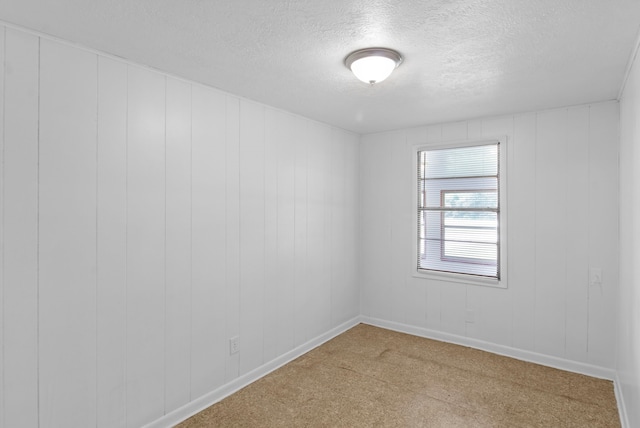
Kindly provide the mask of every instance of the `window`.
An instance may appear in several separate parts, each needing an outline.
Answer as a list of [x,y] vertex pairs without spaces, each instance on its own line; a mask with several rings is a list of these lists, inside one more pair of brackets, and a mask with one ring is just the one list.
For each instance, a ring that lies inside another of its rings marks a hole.
[[505,157],[503,139],[494,141],[468,142],[436,147],[420,147],[416,149],[417,191],[416,199],[417,273],[442,274],[451,277],[498,283],[502,278],[505,239],[504,184],[501,176]]

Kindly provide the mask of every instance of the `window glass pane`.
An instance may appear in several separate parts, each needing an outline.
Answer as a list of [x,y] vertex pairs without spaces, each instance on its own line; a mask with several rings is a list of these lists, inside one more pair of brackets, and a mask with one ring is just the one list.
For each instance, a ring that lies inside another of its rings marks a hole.
[[498,174],[498,145],[492,145],[452,148],[423,151],[423,161],[420,166],[424,169],[420,175],[425,178],[433,179],[435,178],[489,176]]
[[444,197],[443,206],[446,207],[481,208],[497,208],[498,204],[496,191],[459,191],[457,192],[444,192]]
[[471,274],[499,278],[499,260],[500,236],[499,231],[500,203],[498,183],[499,152],[498,143],[480,146],[464,147],[419,151],[418,156],[418,264],[419,269]]

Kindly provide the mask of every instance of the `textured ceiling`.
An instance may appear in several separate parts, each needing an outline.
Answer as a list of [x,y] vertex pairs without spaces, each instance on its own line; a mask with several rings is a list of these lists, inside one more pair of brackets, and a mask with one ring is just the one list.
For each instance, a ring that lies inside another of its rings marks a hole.
[[[360,133],[483,116],[524,111],[612,99],[616,99],[640,24],[640,0],[625,0],[234,0],[1,0],[0,20],[65,39],[308,117]],[[343,65],[344,57],[355,49],[377,46],[388,47],[401,51],[406,60],[388,80],[371,87],[357,80]]]

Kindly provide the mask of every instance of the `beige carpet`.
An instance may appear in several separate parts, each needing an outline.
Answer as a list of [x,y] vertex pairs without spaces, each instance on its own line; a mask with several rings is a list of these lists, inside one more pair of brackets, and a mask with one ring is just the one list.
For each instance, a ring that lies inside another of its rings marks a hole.
[[620,427],[612,382],[527,363],[473,349],[421,338],[360,324],[182,423],[179,427],[499,427]]

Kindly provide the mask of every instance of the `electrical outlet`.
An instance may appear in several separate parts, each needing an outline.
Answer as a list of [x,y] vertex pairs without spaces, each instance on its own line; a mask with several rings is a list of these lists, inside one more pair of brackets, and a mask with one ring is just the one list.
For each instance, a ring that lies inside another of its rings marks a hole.
[[230,350],[230,354],[232,355],[238,353],[239,351],[239,338],[240,337],[236,336],[229,339]]

